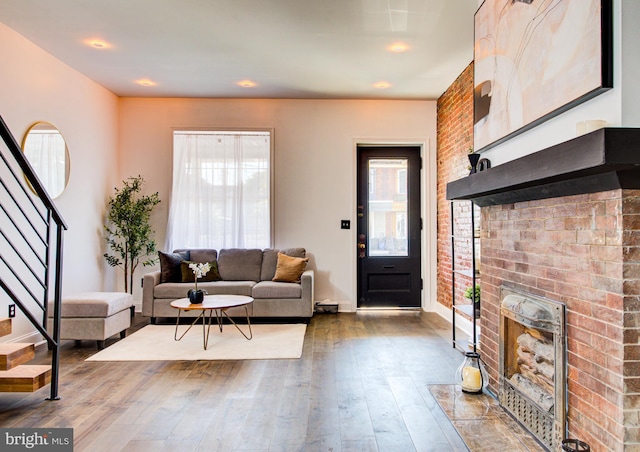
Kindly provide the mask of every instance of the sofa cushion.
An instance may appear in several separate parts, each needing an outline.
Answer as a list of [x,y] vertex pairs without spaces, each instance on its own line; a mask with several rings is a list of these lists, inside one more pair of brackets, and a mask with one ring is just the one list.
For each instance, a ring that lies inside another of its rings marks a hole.
[[283,253],[289,256],[303,258],[307,257],[305,248],[289,248],[284,250],[272,249],[265,249],[263,252],[263,256],[261,274],[261,281],[271,281],[275,275],[277,263],[277,256],[279,252]]
[[223,294],[251,296],[253,287],[256,285],[256,281],[218,281],[214,282],[210,282],[198,284],[198,288],[201,289],[206,290],[209,295]]
[[189,284],[179,283],[160,283],[154,287],[154,298],[174,298],[172,299],[186,298],[188,290],[193,289],[193,285]]
[[158,253],[161,273],[160,278],[160,283],[177,282],[181,282],[181,270],[180,263],[184,260],[189,260],[189,251],[186,250],[181,252],[167,253],[160,251]]
[[[206,282],[198,283],[198,289],[205,290],[208,295],[224,294],[252,296],[252,289],[256,282],[252,281],[217,281],[215,282]],[[166,283],[155,286],[154,291],[154,298],[159,299],[177,299],[187,297],[187,291],[194,288],[191,284],[179,283]]]
[[173,252],[189,252],[189,258],[188,260],[199,263],[212,262],[217,260],[217,251],[214,249],[178,249]]
[[267,281],[261,281],[254,286],[252,292],[252,297],[255,299],[271,299],[288,298],[299,299],[302,295],[302,289],[300,284],[294,283],[277,282]]
[[[206,282],[217,281],[221,280],[216,260],[209,263],[210,269],[205,275],[198,279],[198,282]],[[185,261],[187,260],[181,262],[181,282],[185,283],[188,282],[195,282],[195,276],[193,270],[188,266],[195,261]]]
[[273,281],[280,282],[286,282],[295,283],[300,282],[300,278],[307,266],[308,258],[299,258],[287,256],[286,254],[278,253],[278,260]]
[[218,260],[218,269],[223,280],[228,281],[260,281],[260,277],[262,261],[262,250],[258,249],[223,249],[219,251]]

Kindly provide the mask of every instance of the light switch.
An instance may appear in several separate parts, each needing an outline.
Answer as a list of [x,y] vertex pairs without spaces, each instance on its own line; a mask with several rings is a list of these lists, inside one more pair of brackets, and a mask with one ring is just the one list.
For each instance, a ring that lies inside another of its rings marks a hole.
[[350,229],[350,220],[341,220],[341,229]]

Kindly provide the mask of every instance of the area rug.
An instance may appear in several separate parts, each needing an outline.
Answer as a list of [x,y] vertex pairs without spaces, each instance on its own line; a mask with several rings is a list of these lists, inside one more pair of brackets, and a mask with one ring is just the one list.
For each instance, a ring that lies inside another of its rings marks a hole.
[[[224,325],[222,333],[215,324],[211,326],[207,350],[203,350],[203,338],[202,325],[196,325],[179,341],[174,340],[175,325],[149,325],[145,327],[86,359],[86,361],[161,361],[184,360],[236,360],[300,358],[306,329],[306,324],[252,324],[253,339],[248,340],[232,325]],[[178,337],[185,331],[188,325],[179,325]],[[248,325],[240,325],[241,329],[247,333]]]

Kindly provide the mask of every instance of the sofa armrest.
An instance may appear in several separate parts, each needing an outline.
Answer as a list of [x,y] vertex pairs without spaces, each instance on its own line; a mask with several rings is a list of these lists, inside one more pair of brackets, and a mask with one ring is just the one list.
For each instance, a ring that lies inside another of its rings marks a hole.
[[308,311],[304,313],[305,316],[312,317],[314,310],[314,270],[305,270],[301,276],[301,280],[302,298],[304,302],[305,308]]
[[148,273],[143,276],[143,283],[142,310],[142,316],[154,317],[153,313],[154,303],[154,290],[156,285],[160,284],[160,277],[161,273],[159,270],[154,272]]

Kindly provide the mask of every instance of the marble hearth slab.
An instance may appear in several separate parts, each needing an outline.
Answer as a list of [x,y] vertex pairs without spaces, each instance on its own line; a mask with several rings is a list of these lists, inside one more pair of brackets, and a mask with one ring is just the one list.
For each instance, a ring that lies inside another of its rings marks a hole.
[[546,450],[521,426],[500,407],[496,399],[487,394],[464,394],[457,385],[429,385],[430,391],[457,431],[471,451],[512,451],[533,452]]

